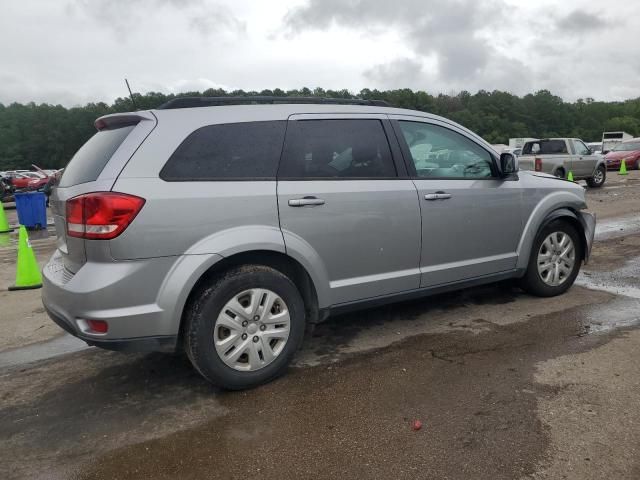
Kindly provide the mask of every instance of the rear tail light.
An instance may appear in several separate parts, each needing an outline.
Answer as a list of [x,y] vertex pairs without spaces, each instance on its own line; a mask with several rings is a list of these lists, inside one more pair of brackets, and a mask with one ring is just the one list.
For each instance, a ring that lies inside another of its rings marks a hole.
[[542,159],[540,158],[535,158],[535,171],[542,171]]
[[122,233],[138,214],[145,202],[142,198],[127,194],[112,192],[95,192],[71,198],[66,203],[67,236],[89,239],[113,239]]

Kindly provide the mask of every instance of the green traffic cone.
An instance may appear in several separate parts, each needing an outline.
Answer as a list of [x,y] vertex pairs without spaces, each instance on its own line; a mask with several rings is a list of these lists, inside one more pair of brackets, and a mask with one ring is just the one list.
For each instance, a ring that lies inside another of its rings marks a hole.
[[618,173],[620,175],[628,175],[626,166],[626,162],[625,159],[622,159],[620,169]]
[[22,224],[19,228],[18,251],[18,255],[16,271],[16,281],[15,285],[9,287],[9,291],[17,290],[34,289],[42,287],[42,280],[39,266],[28,238],[28,234],[25,227]]
[[0,200],[0,233],[6,233],[12,231],[12,228],[10,228],[4,209],[2,202]]
[[573,182],[574,180],[573,174],[572,171],[569,171],[567,178],[567,180]]

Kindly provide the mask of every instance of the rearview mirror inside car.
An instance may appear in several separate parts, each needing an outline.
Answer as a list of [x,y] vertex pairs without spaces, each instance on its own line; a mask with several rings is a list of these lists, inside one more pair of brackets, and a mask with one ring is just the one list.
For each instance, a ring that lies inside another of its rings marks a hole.
[[501,169],[504,176],[512,174],[517,173],[519,169],[518,160],[516,156],[511,153],[504,152],[500,156],[500,161]]

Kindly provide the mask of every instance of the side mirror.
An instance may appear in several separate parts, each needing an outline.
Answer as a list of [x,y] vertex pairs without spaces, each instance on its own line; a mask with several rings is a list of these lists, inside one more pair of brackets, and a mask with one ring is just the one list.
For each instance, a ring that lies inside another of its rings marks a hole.
[[518,159],[514,154],[505,152],[500,155],[500,163],[502,174],[506,176],[517,173],[519,169],[519,164]]

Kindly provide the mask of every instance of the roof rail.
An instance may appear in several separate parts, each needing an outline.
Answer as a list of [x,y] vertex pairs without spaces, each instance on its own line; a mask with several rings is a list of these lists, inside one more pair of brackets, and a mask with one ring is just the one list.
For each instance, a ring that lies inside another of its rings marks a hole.
[[162,105],[157,109],[173,109],[244,104],[317,104],[350,105],[376,106],[387,107],[391,106],[386,101],[380,100],[348,99],[339,98],[280,96],[231,96],[229,97],[181,97],[172,99]]

